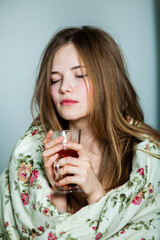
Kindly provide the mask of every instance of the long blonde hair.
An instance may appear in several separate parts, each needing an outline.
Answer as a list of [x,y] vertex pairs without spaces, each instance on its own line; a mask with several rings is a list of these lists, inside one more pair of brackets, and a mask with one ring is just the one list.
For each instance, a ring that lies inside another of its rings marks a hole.
[[[66,44],[71,43],[75,46],[81,59],[86,67],[87,75],[90,80],[93,87],[92,112],[90,119],[90,126],[94,129],[95,135],[102,147],[102,155],[103,157],[99,174],[99,179],[104,185],[107,191],[122,184],[128,180],[131,168],[133,153],[133,145],[139,142],[139,138],[143,135],[149,135],[155,139],[160,140],[160,133],[144,123],[144,118],[142,110],[139,104],[137,95],[129,80],[125,63],[120,48],[110,35],[105,31],[96,27],[86,26],[73,28],[65,28],[54,35],[45,49],[42,60],[34,94],[32,101],[32,106],[36,103],[39,109],[40,122],[42,126],[47,126],[57,130],[67,128],[67,122],[62,119],[58,114],[53,104],[50,92],[51,70],[53,62],[53,59],[57,50]],[[127,120],[131,118],[134,122],[130,125]]]

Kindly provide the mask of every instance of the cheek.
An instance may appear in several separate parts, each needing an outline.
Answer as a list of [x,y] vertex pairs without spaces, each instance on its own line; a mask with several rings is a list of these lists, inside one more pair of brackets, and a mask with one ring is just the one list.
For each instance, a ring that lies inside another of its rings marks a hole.
[[56,103],[57,95],[56,93],[58,92],[56,91],[55,87],[51,87],[50,90],[51,97],[53,101],[54,105]]
[[92,112],[94,108],[93,93],[93,87],[91,83],[90,85],[88,81],[86,81],[85,90],[84,89],[85,95],[84,97],[86,101],[86,105],[88,109],[88,112],[92,113],[90,112]]
[[84,84],[82,88],[82,94],[84,98],[85,100],[86,98],[86,102],[88,103],[88,106],[90,102],[91,104],[92,98],[92,87],[90,83],[89,85],[88,79]]
[[90,95],[91,90],[89,89],[91,88],[89,84],[88,80],[84,81],[83,81],[80,83],[79,84],[77,87],[79,92],[82,94],[80,95],[84,95],[83,96],[86,100]]

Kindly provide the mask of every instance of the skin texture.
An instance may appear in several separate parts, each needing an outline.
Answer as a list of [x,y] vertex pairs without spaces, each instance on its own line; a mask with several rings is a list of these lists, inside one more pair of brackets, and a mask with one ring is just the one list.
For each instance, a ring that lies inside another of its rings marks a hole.
[[[81,144],[71,142],[63,144],[59,144],[63,141],[63,137],[59,137],[53,140],[52,139],[53,130],[50,130],[47,134],[43,141],[44,147],[43,158],[46,174],[53,189],[55,185],[57,186],[61,186],[72,183],[79,185],[82,190],[82,194],[86,199],[89,204],[96,202],[105,194],[103,187],[97,177],[99,167],[101,160],[101,156],[98,144],[91,130],[88,125],[88,117],[90,112],[88,103],[87,86],[89,86],[86,72],[84,65],[80,65],[79,58],[76,50],[72,44],[67,44],[59,49],[54,57],[51,78],[51,96],[54,104],[60,116],[69,122],[69,129],[80,128],[82,129],[81,136]],[[54,177],[53,166],[54,161],[58,158],[58,151],[64,147],[75,150],[78,152],[79,157],[75,159],[72,157],[63,158],[59,161],[60,165],[60,171],[61,175],[69,174],[73,174],[72,176],[68,176],[58,181],[56,181]],[[61,196],[56,196],[53,192],[53,203],[55,204],[59,211],[66,211],[66,200],[65,195]],[[65,99],[74,100],[72,101],[62,101]],[[84,82],[84,76],[86,82]]]
[[[61,117],[65,119],[70,121],[83,119],[87,117],[89,113],[88,110],[88,99],[86,85],[82,76],[86,76],[86,71],[84,65],[80,64],[78,55],[75,48],[72,44],[68,44],[59,49],[54,57],[51,78],[51,96],[54,104],[57,110]],[[72,100],[75,102],[73,104],[71,101],[70,105],[66,105],[60,102],[65,99]],[[88,79],[86,78],[86,82],[88,86]]]

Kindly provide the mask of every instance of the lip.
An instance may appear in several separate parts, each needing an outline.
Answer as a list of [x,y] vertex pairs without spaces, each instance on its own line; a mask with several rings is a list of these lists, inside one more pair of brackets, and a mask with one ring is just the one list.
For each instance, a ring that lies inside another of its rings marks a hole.
[[59,103],[63,106],[69,106],[77,103],[79,101],[76,101],[72,99],[64,99]]

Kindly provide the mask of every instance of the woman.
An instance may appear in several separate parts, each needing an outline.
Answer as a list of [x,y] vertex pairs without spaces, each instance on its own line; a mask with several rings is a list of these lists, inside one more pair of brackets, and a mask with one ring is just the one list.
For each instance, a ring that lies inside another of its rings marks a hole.
[[[136,94],[128,78],[124,62],[119,48],[113,39],[104,30],[86,26],[81,28],[68,28],[60,31],[52,38],[45,50],[40,69],[32,102],[32,106],[36,103],[39,109],[39,118],[35,120],[29,129],[15,147],[8,167],[1,176],[1,212],[2,219],[0,223],[1,234],[7,239],[115,239],[160,239],[159,223],[160,205],[160,178],[158,174],[160,167],[160,134],[149,126],[144,123],[143,114],[138,102]],[[72,156],[60,160],[60,173],[66,177],[57,181],[54,179],[53,164],[58,157],[58,152],[64,147],[62,143],[63,137],[52,140],[53,130],[68,129],[82,129],[81,144],[69,143],[64,146],[78,151],[79,158],[75,161]],[[80,185],[82,192],[64,195],[54,194],[55,187],[61,186],[72,183]]]

